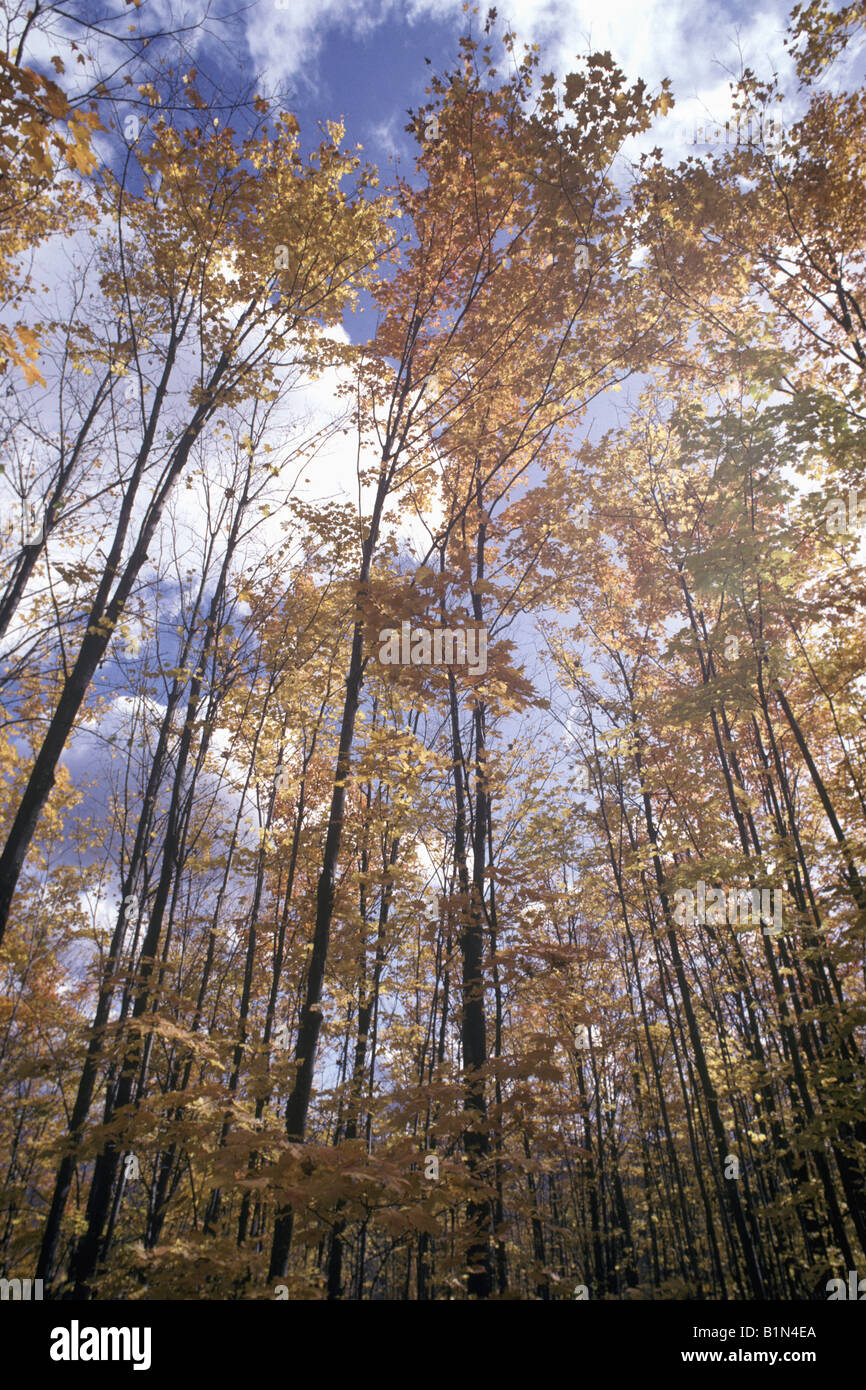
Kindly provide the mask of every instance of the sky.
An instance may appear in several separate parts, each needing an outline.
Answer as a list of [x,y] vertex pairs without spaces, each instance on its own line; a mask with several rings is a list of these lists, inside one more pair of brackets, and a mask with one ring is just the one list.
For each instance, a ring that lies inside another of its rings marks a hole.
[[[415,141],[407,131],[410,109],[422,105],[431,72],[450,69],[459,55],[458,38],[468,30],[481,37],[486,6],[473,15],[460,0],[217,0],[143,0],[138,10],[118,0],[71,0],[66,9],[92,21],[110,14],[122,17],[112,30],[118,35],[127,21],[147,33],[185,26],[184,41],[190,63],[229,92],[245,86],[283,96],[283,105],[297,115],[306,147],[316,143],[320,121],[344,119],[347,144],[362,144],[366,158],[379,166],[386,185],[392,159],[406,177],[412,174]],[[685,130],[710,119],[723,123],[731,111],[728,82],[746,65],[767,79],[776,71],[796,110],[796,85],[783,40],[789,4],[771,0],[759,5],[709,3],[701,0],[569,0],[509,0],[498,7],[500,26],[510,24],[519,42],[539,44],[542,69],[563,79],[579,55],[608,49],[631,83],[642,77],[652,93],[669,77],[677,108],[642,140],[687,154]],[[355,449],[351,439],[312,469],[311,491],[319,495],[355,496]],[[334,382],[323,378],[307,387],[303,406],[326,417],[334,402]],[[54,37],[33,30],[26,60],[46,66],[59,45]],[[65,761],[79,772],[93,755],[85,735],[66,752]],[[108,71],[122,54],[116,42],[106,38],[99,58]],[[176,501],[194,533],[196,496],[183,493]],[[348,330],[358,336],[372,327],[366,315]],[[67,86],[85,76],[79,68],[67,66]],[[60,282],[68,273],[59,253],[54,264]],[[272,541],[282,539],[275,516]]]
[[[431,71],[444,71],[457,59],[459,36],[470,30],[480,38],[488,6],[482,1],[474,11],[464,0],[69,0],[62,10],[100,24],[102,70],[110,73],[124,56],[117,40],[135,25],[138,33],[182,32],[189,64],[230,92],[247,84],[271,94],[278,91],[299,120],[307,142],[315,143],[318,122],[344,118],[348,142],[363,145],[366,156],[387,172],[389,158],[400,159],[403,173],[410,173],[414,142],[406,130],[409,109],[422,104]],[[760,5],[701,0],[508,0],[497,7],[500,33],[507,23],[521,43],[538,44],[543,68],[561,79],[574,68],[577,56],[608,50],[631,83],[641,78],[653,92],[669,77],[677,106],[644,140],[667,147],[688,127],[712,119],[723,123],[730,112],[729,83],[746,65],[766,79],[776,72],[796,111],[796,81],[783,42],[790,0],[765,0]],[[27,57],[47,66],[58,45],[50,35],[32,30],[27,39]],[[86,70],[68,65],[64,82],[85,81]],[[26,7],[23,0],[1,0],[0,9],[12,13]],[[55,37],[62,33],[64,21],[52,21]],[[158,38],[149,51],[160,51]]]
[[[404,176],[412,177],[416,143],[407,129],[410,111],[423,103],[431,72],[444,72],[457,60],[459,36],[469,30],[481,38],[487,6],[474,11],[461,0],[139,0],[70,0],[62,9],[95,22],[106,37],[100,43],[99,62],[103,73],[118,71],[124,55],[117,39],[134,24],[140,34],[182,31],[189,63],[202,73],[206,95],[214,82],[229,94],[243,88],[281,94],[282,103],[297,115],[306,147],[316,144],[321,121],[344,119],[348,144],[360,144],[388,184],[394,160]],[[669,77],[677,107],[640,139],[647,149],[659,143],[667,153],[710,153],[708,146],[687,146],[684,131],[712,119],[723,123],[730,112],[729,79],[746,64],[765,77],[777,70],[783,87],[796,97],[791,65],[783,44],[788,7],[786,0],[768,0],[760,6],[705,0],[519,0],[508,0],[498,7],[499,31],[509,24],[520,43],[539,44],[542,71],[552,71],[560,81],[575,65],[576,57],[594,50],[609,50],[631,83],[641,77],[653,92]],[[318,459],[309,486],[316,495],[356,496],[354,444],[336,440],[337,451]],[[26,58],[47,67],[57,49],[64,22],[56,21],[53,34],[31,29]],[[324,418],[334,405],[336,381],[323,378],[305,388],[304,406]],[[69,273],[62,249],[52,245],[39,254],[46,281],[65,284]],[[101,157],[110,163],[127,153],[119,132],[98,136]],[[369,313],[345,322],[346,336],[364,338],[373,326]],[[64,83],[85,82],[86,70],[68,62]],[[593,412],[606,425],[608,407],[603,401]],[[148,52],[159,52],[158,39]]]
[[[226,73],[230,53],[233,79],[259,80],[268,93],[278,90],[298,118],[306,145],[314,144],[320,121],[343,118],[348,143],[362,145],[365,157],[379,166],[385,184],[393,167],[411,178],[416,143],[408,129],[409,113],[423,103],[431,72],[445,72],[457,60],[459,36],[470,30],[481,38],[488,7],[484,2],[474,11],[462,0],[255,0],[240,7],[227,0],[216,0],[212,9],[199,4],[166,11],[189,22],[200,16],[195,50],[206,71]],[[652,92],[670,77],[677,108],[640,139],[647,150],[659,143],[666,152],[709,153],[709,146],[686,145],[697,123],[724,122],[732,110],[728,82],[746,65],[768,78],[775,70],[793,95],[796,84],[783,41],[789,7],[785,0],[771,0],[761,5],[690,0],[544,0],[510,0],[498,6],[499,31],[510,25],[519,43],[539,44],[542,69],[563,79],[580,55],[608,48],[630,82],[643,78]],[[367,316],[345,322],[348,335],[362,338],[372,326]],[[160,14],[156,0],[146,0],[138,17]]]
[[[298,116],[304,146],[315,145],[321,121],[344,119],[347,144],[360,144],[388,184],[394,160],[404,176],[412,177],[415,140],[407,130],[409,111],[423,103],[431,72],[444,72],[457,60],[459,36],[469,30],[481,38],[487,6],[474,11],[460,0],[140,0],[69,0],[63,10],[100,25],[100,71],[121,73],[124,54],[118,40],[135,25],[139,33],[182,32],[189,63],[201,72],[206,95],[214,82],[230,94],[244,88],[280,94],[284,105]],[[683,131],[711,118],[723,122],[731,110],[727,82],[746,63],[765,76],[778,70],[784,88],[795,89],[783,41],[787,12],[786,0],[769,0],[760,6],[685,0],[508,0],[498,7],[499,31],[509,24],[520,43],[539,44],[542,69],[564,79],[581,53],[609,49],[631,83],[641,77],[653,92],[670,77],[677,108],[641,138],[647,150],[658,143],[667,151],[710,153],[685,146]],[[317,461],[309,486],[314,494],[356,496],[354,444],[333,449]],[[53,33],[33,28],[28,35],[27,60],[45,66],[59,48],[64,21],[52,22]],[[307,387],[303,405],[326,417],[336,399],[336,381],[323,378]],[[39,254],[46,281],[64,284],[69,274],[62,248],[48,246]],[[101,156],[109,164],[127,153],[119,131],[97,137]],[[345,321],[346,336],[362,339],[374,325],[367,315]],[[87,69],[68,61],[64,83],[92,81]],[[593,408],[606,424],[606,404]],[[132,66],[133,80],[141,81],[141,70]],[[148,52],[160,52],[157,38]]]
[[[250,73],[260,73],[267,85],[286,91],[303,130],[312,133],[318,120],[343,117],[349,141],[363,144],[365,155],[386,172],[393,158],[405,174],[411,173],[413,142],[406,130],[410,111],[423,102],[431,69],[441,71],[455,62],[458,36],[470,27],[477,36],[482,29],[487,6],[468,14],[462,0],[257,0],[232,22],[242,26]],[[776,0],[762,5],[704,3],[700,0],[651,0],[639,5],[633,0],[513,0],[497,7],[500,23],[508,22],[520,42],[539,44],[543,71],[552,71],[559,80],[574,68],[576,56],[608,49],[631,82],[642,78],[653,92],[670,77],[677,108],[643,138],[644,147],[682,148],[683,132],[711,119],[724,123],[731,110],[728,83],[746,64],[765,77],[776,71],[793,94],[792,66],[782,43],[789,6]],[[216,56],[218,44],[206,43],[207,52]],[[207,24],[215,35],[222,26]]]
[[[473,14],[461,0],[245,0],[142,0],[138,11],[119,0],[73,0],[68,9],[90,20],[113,12],[149,34],[183,25],[186,50],[199,69],[230,87],[260,80],[265,89],[282,91],[304,130],[313,134],[319,120],[345,118],[349,141],[362,143],[369,158],[385,166],[391,156],[411,157],[412,142],[405,131],[409,110],[423,101],[430,70],[424,58],[440,71],[455,61],[460,33],[482,33],[486,4]],[[699,0],[531,0],[511,0],[497,7],[500,25],[509,24],[520,42],[539,44],[544,68],[562,77],[573,68],[577,55],[608,49],[631,82],[641,77],[653,90],[670,77],[678,106],[668,125],[712,116],[723,121],[729,110],[727,82],[745,63],[766,77],[775,70],[793,91],[791,65],[782,43],[789,5],[782,0],[768,0],[763,5],[707,3]],[[31,34],[28,53],[47,62],[53,49],[49,38]],[[108,28],[117,35],[127,25],[116,22]],[[119,52],[105,41],[104,58]]]
[[[373,159],[408,148],[402,132],[406,110],[423,98],[427,69],[423,59],[428,56],[435,67],[454,58],[457,37],[471,21],[476,34],[482,27],[483,17],[464,14],[462,0],[417,0],[413,3],[363,0],[260,0],[245,13],[244,26],[250,62],[271,81],[289,83],[296,95],[299,118],[304,111],[346,115],[351,133],[363,142]],[[499,18],[509,22],[520,41],[539,44],[546,68],[561,76],[571,69],[577,54],[608,48],[631,81],[641,77],[653,88],[668,76],[690,119],[695,108],[722,115],[726,109],[727,81],[743,60],[762,72],[787,63],[782,43],[787,5],[722,5],[684,0],[654,0],[638,5],[631,0],[514,0],[498,7]]]

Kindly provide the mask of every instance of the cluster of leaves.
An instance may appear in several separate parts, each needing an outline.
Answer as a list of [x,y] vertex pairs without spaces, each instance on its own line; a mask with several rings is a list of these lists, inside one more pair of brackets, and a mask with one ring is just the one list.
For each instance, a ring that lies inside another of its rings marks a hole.
[[[41,324],[46,386],[26,335],[0,345],[34,391],[7,431],[35,459],[47,517],[43,540],[4,557],[0,863],[3,1271],[44,1276],[51,1291],[124,1298],[562,1298],[588,1287],[591,1297],[809,1298],[866,1250],[863,1105],[866,763],[863,714],[864,582],[856,541],[826,528],[825,502],[863,480],[863,94],[829,98],[811,82],[857,28],[817,3],[794,16],[806,108],[779,149],[739,148],[711,161],[642,158],[627,192],[612,166],[621,146],[670,108],[670,91],[629,85],[609,54],[591,54],[561,86],[505,33],[506,78],[497,73],[493,18],[416,114],[417,170],[383,194],[334,124],[305,159],[297,120],[260,99],[214,122],[190,72],[137,86],[153,117],[134,163],[95,170],[86,139],[97,115],[70,113],[57,87],[6,62],[2,100],[10,115],[8,296],[25,294],[19,251],[72,224],[85,204],[99,212],[98,253],[75,244],[68,315]],[[379,632],[402,626],[486,631],[487,665],[380,665]],[[700,884],[782,895],[781,934],[729,917],[676,915],[677,895]],[[358,501],[312,499],[302,479],[351,445]],[[616,429],[580,430],[590,403],[640,374],[641,386]],[[303,405],[310,376],[334,381],[339,412],[322,425]],[[366,298],[378,321],[364,342],[333,332]],[[780,95],[745,72],[738,95],[751,108]],[[31,122],[34,102],[70,124],[67,138]],[[62,179],[40,163],[51,140],[75,173]]]

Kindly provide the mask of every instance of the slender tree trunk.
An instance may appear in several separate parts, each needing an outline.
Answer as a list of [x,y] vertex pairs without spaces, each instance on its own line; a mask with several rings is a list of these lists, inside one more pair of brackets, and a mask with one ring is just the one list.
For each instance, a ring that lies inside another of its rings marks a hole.
[[133,485],[127,490],[107,567],[89,615],[86,633],[45,735],[0,858],[0,943],[4,935],[14,893],[37,825],[53,787],[57,766],[95,673],[148,554],[148,550],[171,489],[185,467],[190,451],[213,408],[211,402],[229,363],[224,353],[208,384],[208,400],[200,404],[174,454],[156,498],[151,503],[128,561],[111,599],[107,598],[129,526],[137,483],[151,443],[146,439]]
[[[356,718],[365,665],[363,653],[363,623],[360,614],[355,622],[339,740],[338,753],[322,867],[317,886],[316,914],[311,957],[295,1052],[295,1079],[286,1105],[286,1133],[290,1142],[300,1143],[304,1140],[322,1018],[321,1001],[336,894],[336,877],[342,838],[345,804]],[[357,599],[362,600],[370,575],[382,513],[390,484],[391,472],[386,451],[380,474],[370,527],[363,547]],[[293,1208],[285,1203],[276,1215],[268,1279],[283,1278],[287,1272],[293,1226]]]

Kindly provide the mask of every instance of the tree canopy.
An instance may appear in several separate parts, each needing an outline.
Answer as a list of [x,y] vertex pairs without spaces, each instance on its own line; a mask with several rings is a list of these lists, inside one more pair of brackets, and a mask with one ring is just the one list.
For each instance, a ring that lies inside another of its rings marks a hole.
[[[678,159],[646,146],[675,93],[629,81],[609,52],[589,52],[561,77],[490,15],[461,38],[450,70],[431,72],[426,105],[410,113],[415,167],[382,180],[336,117],[313,132],[262,92],[215,93],[193,68],[130,41],[125,81],[95,71],[85,24],[42,72],[22,23],[0,61],[0,378],[3,544],[0,572],[0,1048],[0,1263],[4,1277],[36,1274],[54,1297],[159,1299],[197,1296],[227,1299],[818,1299],[866,1255],[866,778],[864,572],[866,113],[863,90],[828,89],[826,71],[860,43],[866,7],[812,3],[790,15],[797,93],[744,69],[732,86],[733,107],[758,130],[794,102],[784,135]],[[89,76],[71,81],[70,51]]]

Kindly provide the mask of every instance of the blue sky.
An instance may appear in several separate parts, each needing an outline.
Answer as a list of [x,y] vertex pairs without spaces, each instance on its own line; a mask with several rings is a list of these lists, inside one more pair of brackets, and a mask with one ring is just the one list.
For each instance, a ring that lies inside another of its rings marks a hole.
[[[277,9],[278,0],[259,0],[244,13],[243,25],[250,63],[270,80],[288,83],[296,96],[296,110],[301,120],[346,114],[349,136],[364,143],[372,159],[383,160],[396,148],[409,151],[403,131],[406,109],[422,100],[428,73],[425,56],[439,69],[455,58],[457,38],[471,20],[476,33],[482,28],[485,6],[474,19],[463,12],[462,0],[417,0],[413,3],[363,0],[282,0],[289,8]],[[653,88],[668,75],[687,118],[696,108],[725,116],[727,82],[742,60],[762,72],[789,69],[782,43],[788,5],[772,2],[761,6],[705,4],[691,0],[652,0],[640,5],[630,0],[514,0],[498,7],[500,21],[509,21],[521,41],[539,43],[545,67],[562,77],[573,65],[575,56],[591,49],[609,49],[632,81],[641,76]]]
[[[458,56],[458,38],[470,28],[480,38],[488,5],[482,2],[475,13],[460,0],[242,0],[142,0],[137,11],[128,0],[70,0],[68,12],[99,23],[100,33],[121,36],[134,24],[141,35],[184,30],[185,67],[197,67],[204,81],[203,92],[211,96],[209,77],[227,95],[256,86],[297,114],[306,146],[316,143],[318,122],[344,118],[348,144],[360,144],[387,182],[390,158],[399,157],[403,174],[411,174],[414,143],[406,131],[409,110],[423,102],[430,74],[451,68]],[[562,80],[580,55],[608,49],[631,83],[642,78],[653,92],[669,77],[677,108],[642,139],[642,147],[684,152],[678,143],[683,126],[714,119],[723,123],[730,113],[729,83],[746,65],[766,79],[775,71],[790,100],[781,113],[790,122],[796,111],[796,81],[783,42],[791,0],[766,0],[760,5],[693,0],[508,0],[498,7],[498,33],[510,25],[520,42],[539,45],[542,69]],[[31,29],[26,58],[47,69],[51,55],[62,49],[63,20],[51,19],[55,37]],[[121,48],[106,37],[100,43],[99,66],[104,73],[116,70]],[[64,82],[92,81],[92,73],[68,63]],[[151,57],[162,51],[158,39],[146,53]],[[141,69],[131,68],[135,81],[143,80]]]
[[[93,20],[109,11],[147,32],[187,24],[188,68],[194,65],[231,91],[261,79],[264,92],[282,89],[286,107],[297,114],[306,145],[316,142],[318,122],[344,117],[348,144],[362,143],[367,158],[380,166],[383,184],[389,182],[389,158],[399,158],[402,173],[411,176],[415,144],[407,132],[408,110],[422,104],[431,72],[450,69],[458,55],[458,38],[470,26],[480,36],[485,15],[466,15],[461,0],[265,0],[180,3],[176,0],[144,0],[136,12],[117,0],[73,0],[75,12]],[[510,22],[520,41],[539,44],[543,69],[563,79],[581,53],[608,48],[631,82],[643,77],[652,91],[668,76],[678,105],[664,127],[644,137],[646,149],[657,143],[685,154],[680,134],[683,124],[711,118],[724,122],[729,110],[728,81],[746,64],[765,77],[778,70],[783,88],[794,96],[796,87],[783,43],[788,4],[770,0],[759,8],[684,0],[546,0],[512,0],[499,7],[500,27]],[[357,495],[355,443],[338,441],[311,469],[310,493],[352,499]],[[319,418],[333,413],[336,380],[325,377],[303,389],[302,404]],[[171,505],[192,536],[196,533],[197,492],[180,490]],[[26,61],[47,65],[59,42],[34,30]],[[79,758],[79,773],[92,766],[93,740],[84,735],[64,755],[67,766]],[[613,422],[612,401],[595,402],[584,428],[592,430]],[[116,688],[118,654],[115,643],[102,678],[107,689]],[[45,248],[61,285],[69,273],[56,247]],[[367,315],[346,327],[354,337],[368,333],[373,325]],[[277,514],[267,535],[273,545],[283,539]],[[101,56],[104,71],[113,67],[112,45],[106,41]],[[120,137],[103,137],[105,151],[120,149]],[[530,650],[538,644],[533,633],[525,634]],[[84,74],[70,66],[67,82]],[[118,727],[128,717],[118,704]]]
[[[425,57],[440,71],[455,61],[458,37],[470,25],[479,34],[487,6],[474,16],[464,12],[463,0],[255,0],[241,7],[231,0],[180,6],[159,0],[144,0],[135,18],[144,29],[179,20],[200,26],[189,42],[202,69],[218,72],[225,83],[262,76],[268,87],[280,86],[310,137],[318,120],[345,117],[349,141],[363,143],[367,156],[384,167],[392,153],[411,158],[411,143],[404,131],[408,109],[422,101],[430,72]],[[697,0],[510,0],[497,7],[501,27],[507,21],[522,41],[539,43],[544,67],[562,77],[574,64],[575,55],[608,48],[631,81],[641,77],[653,88],[670,76],[678,103],[676,121],[727,115],[727,81],[745,63],[766,76],[775,69],[784,77],[791,71],[782,41],[790,4],[769,0],[763,5],[703,3]],[[85,13],[103,12],[95,0],[84,0]]]
[[[297,113],[305,138],[313,142],[318,121],[345,117],[349,143],[362,143],[369,158],[386,170],[389,156],[399,153],[408,166],[413,145],[406,133],[407,109],[422,102],[431,69],[442,71],[455,62],[458,37],[470,27],[480,36],[487,8],[483,0],[474,15],[461,0],[214,0],[141,0],[138,10],[128,0],[69,0],[63,12],[98,22],[102,34],[126,35],[131,23],[142,33],[171,32],[183,26],[187,61],[231,91],[260,80],[266,92],[282,91],[285,105]],[[520,42],[538,43],[543,67],[562,79],[588,51],[609,50],[630,81],[642,78],[653,91],[668,76],[678,106],[652,135],[665,148],[683,122],[725,120],[730,111],[728,83],[745,65],[767,79],[775,70],[790,98],[796,97],[796,84],[783,40],[792,0],[764,0],[760,5],[697,0],[527,0],[508,0],[498,7],[499,30],[510,24]],[[52,15],[53,38],[35,28],[29,33],[26,58],[46,68],[66,22]],[[121,49],[106,37],[101,44],[101,69],[112,72]],[[66,83],[85,79],[84,70],[67,66]],[[836,69],[830,81],[846,77],[843,69]]]

